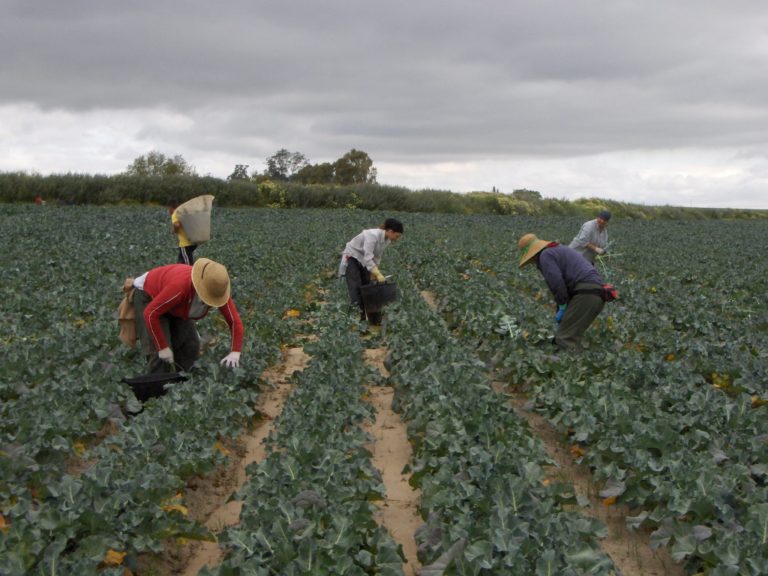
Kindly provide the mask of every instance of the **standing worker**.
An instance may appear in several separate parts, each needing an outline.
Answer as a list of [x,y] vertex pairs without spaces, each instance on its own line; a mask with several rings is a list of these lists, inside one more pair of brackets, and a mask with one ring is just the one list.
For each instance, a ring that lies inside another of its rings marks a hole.
[[607,226],[612,214],[607,210],[600,211],[595,219],[585,222],[577,235],[568,246],[582,254],[590,263],[594,264],[596,256],[604,254],[608,241],[608,235]]
[[193,253],[197,247],[197,245],[192,243],[188,238],[178,214],[178,209],[174,209],[171,214],[171,232],[177,236],[178,244],[178,263],[183,264],[192,265],[194,261]]
[[[339,276],[345,276],[351,303],[359,309],[361,322],[366,320],[366,314],[362,299],[361,287],[374,281],[382,283],[386,279],[379,269],[381,258],[385,248],[391,243],[398,241],[404,230],[403,225],[399,220],[392,218],[387,218],[383,224],[377,228],[365,229],[346,244],[342,254],[339,270]],[[381,313],[372,313],[368,319],[371,324],[378,325],[381,321]]]
[[236,307],[230,295],[230,281],[226,266],[202,257],[192,266],[185,264],[173,264],[154,268],[133,280],[134,293],[133,298],[136,323],[136,331],[149,362],[148,373],[176,372],[176,367],[188,372],[200,354],[200,341],[193,322],[206,316],[210,308],[218,308],[229,326],[231,338],[231,352],[221,360],[221,364],[233,368],[238,367],[243,341],[243,326]]
[[519,268],[534,261],[555,299],[556,306],[555,321],[557,325],[555,333],[555,343],[561,350],[579,352],[581,348],[581,337],[605,306],[602,294],[604,281],[593,265],[571,248],[536,238],[535,234],[527,233],[519,239],[520,255]]

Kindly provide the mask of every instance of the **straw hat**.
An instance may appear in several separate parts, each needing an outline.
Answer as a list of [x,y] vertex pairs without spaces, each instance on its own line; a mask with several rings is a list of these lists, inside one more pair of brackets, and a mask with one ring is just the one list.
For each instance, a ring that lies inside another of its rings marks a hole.
[[208,306],[217,308],[225,305],[230,297],[230,281],[226,267],[218,263],[206,258],[201,258],[194,263],[192,270],[192,281],[195,291],[203,302]]
[[529,262],[543,249],[551,242],[539,239],[533,233],[527,233],[521,237],[518,244],[520,249],[520,260],[519,267],[522,267]]

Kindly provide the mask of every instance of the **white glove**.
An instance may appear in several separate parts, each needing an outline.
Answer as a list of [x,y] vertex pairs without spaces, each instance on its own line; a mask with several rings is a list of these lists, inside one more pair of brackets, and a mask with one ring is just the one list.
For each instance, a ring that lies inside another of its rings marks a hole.
[[600,247],[596,247],[594,250],[596,254],[601,255],[602,255],[606,252],[605,251],[604,249]]
[[220,364],[227,367],[232,368],[236,368],[239,366],[240,352],[232,351],[225,357],[221,360]]
[[174,364],[174,356],[171,348],[169,346],[158,351],[158,357],[162,360],[170,364]]

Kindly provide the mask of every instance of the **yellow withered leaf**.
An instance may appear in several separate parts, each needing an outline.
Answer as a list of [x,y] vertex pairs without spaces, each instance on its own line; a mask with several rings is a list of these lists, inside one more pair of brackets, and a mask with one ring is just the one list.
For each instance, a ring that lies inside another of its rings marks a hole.
[[213,448],[218,451],[224,455],[229,456],[232,452],[224,446],[220,441],[215,442],[215,443]]
[[585,450],[581,447],[577,445],[572,445],[570,448],[570,453],[575,456],[577,457],[581,457],[585,454]]
[[107,566],[118,566],[122,564],[124,559],[126,555],[126,552],[122,552],[109,549],[106,553],[103,560],[103,564]]
[[602,502],[604,506],[611,506],[615,504],[618,497],[614,496],[609,496],[611,497],[604,498]]
[[180,504],[171,504],[162,506],[162,509],[167,512],[177,511],[178,512],[185,516],[189,515],[188,514],[188,508]]

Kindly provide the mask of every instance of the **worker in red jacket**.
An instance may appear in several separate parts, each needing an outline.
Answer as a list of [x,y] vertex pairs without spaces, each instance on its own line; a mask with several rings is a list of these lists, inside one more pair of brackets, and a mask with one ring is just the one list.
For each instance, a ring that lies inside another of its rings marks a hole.
[[157,267],[134,279],[134,303],[138,337],[149,362],[148,373],[189,371],[200,354],[200,341],[194,322],[206,316],[210,308],[218,308],[224,317],[230,329],[231,339],[231,351],[220,363],[226,367],[238,368],[243,339],[243,325],[230,294],[230,281],[226,266],[203,257],[192,265],[176,264]]

